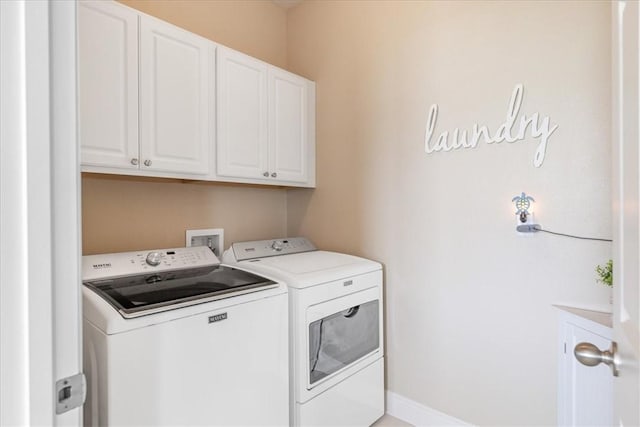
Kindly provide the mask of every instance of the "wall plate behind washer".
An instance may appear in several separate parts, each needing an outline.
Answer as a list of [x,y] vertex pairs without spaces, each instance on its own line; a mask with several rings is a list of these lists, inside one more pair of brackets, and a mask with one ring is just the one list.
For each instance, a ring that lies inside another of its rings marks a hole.
[[211,248],[216,256],[220,257],[224,248],[224,230],[220,228],[215,229],[208,229],[186,230],[186,240],[185,245],[186,247],[195,246],[207,246]]

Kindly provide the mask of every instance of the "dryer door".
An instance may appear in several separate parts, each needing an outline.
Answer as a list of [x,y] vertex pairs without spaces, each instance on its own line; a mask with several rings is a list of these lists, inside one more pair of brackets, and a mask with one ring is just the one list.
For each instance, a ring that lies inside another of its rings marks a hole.
[[308,342],[307,389],[311,389],[325,380],[338,374],[356,362],[380,349],[381,335],[380,321],[381,317],[381,307],[378,290],[374,288],[346,296],[310,307],[307,314]]

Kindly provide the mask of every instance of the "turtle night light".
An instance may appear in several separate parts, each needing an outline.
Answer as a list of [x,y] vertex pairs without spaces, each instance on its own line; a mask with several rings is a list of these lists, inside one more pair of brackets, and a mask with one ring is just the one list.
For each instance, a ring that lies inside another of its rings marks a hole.
[[517,217],[517,222],[516,231],[521,234],[524,233],[532,233],[540,231],[549,232],[541,229],[543,228],[538,224],[534,223],[533,214],[533,210],[531,202],[535,202],[534,198],[523,192],[520,194],[512,198],[512,203],[514,203],[516,209],[515,214]]
[[535,202],[534,198],[525,194],[523,191],[520,196],[515,196],[512,200],[514,203],[517,210],[514,214],[519,215],[519,221],[522,223],[526,223],[530,214],[529,210],[531,206],[531,201]]

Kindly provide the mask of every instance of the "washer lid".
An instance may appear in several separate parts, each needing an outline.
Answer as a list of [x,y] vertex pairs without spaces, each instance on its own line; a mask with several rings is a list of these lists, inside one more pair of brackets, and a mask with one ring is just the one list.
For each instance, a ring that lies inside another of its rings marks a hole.
[[257,275],[244,271],[224,266],[209,266],[189,269],[90,281],[84,281],[85,286],[91,289],[112,305],[125,318],[131,318],[201,303],[278,286],[275,282]]
[[269,275],[285,282],[292,288],[302,288],[367,273],[381,269],[381,265],[376,262],[355,256],[339,253],[324,251],[309,252],[255,259],[241,262],[239,264],[265,275]]

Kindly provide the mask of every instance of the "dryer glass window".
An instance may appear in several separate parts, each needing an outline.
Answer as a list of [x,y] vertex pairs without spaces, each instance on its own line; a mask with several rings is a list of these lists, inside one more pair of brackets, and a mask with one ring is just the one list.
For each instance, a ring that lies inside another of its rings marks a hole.
[[379,300],[374,300],[355,306],[343,311],[335,313],[313,322],[309,326],[309,381],[311,385],[318,381],[347,366],[378,349],[380,336],[379,331]]

